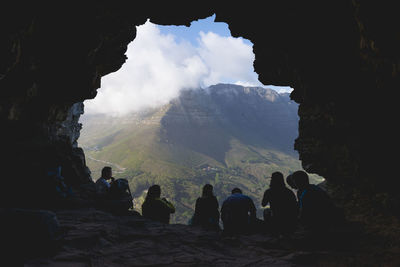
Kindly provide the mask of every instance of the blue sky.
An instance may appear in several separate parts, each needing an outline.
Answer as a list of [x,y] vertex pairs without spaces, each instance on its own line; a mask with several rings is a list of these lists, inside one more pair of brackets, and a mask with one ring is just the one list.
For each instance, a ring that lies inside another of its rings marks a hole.
[[[208,18],[192,22],[190,27],[182,26],[159,26],[148,21],[144,24],[137,27],[137,34],[135,40],[129,44],[126,54],[127,60],[121,69],[102,78],[101,86],[95,99],[85,101],[85,113],[105,113],[117,115],[121,115],[147,108],[160,106],[166,104],[172,99],[178,96],[181,90],[203,88],[219,83],[229,83],[247,86],[265,86],[258,81],[258,75],[254,72],[253,63],[255,58],[250,41],[243,38],[233,38],[226,23],[214,22],[215,15]],[[290,87],[277,87],[266,85],[268,87],[277,90],[278,92],[291,91]]]
[[[192,22],[190,27],[182,26],[160,26],[161,33],[166,34],[171,34],[177,37],[178,41],[182,41],[186,40],[191,42],[195,47],[198,43],[199,33],[202,32],[213,32],[221,36],[226,37],[230,37],[231,35],[228,24],[221,22],[214,22],[215,18],[215,14],[207,18]],[[242,38],[245,43],[252,46],[252,44],[249,40]]]

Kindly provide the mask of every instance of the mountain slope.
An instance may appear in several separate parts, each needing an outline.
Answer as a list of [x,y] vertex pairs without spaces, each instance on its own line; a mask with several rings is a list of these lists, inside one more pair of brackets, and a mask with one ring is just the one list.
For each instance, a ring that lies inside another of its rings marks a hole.
[[185,223],[193,212],[194,203],[205,183],[212,183],[221,203],[233,187],[241,187],[245,193],[250,195],[258,206],[263,192],[268,186],[268,178],[273,171],[281,171],[286,175],[301,168],[300,162],[297,158],[297,154],[293,149],[293,143],[297,135],[297,105],[289,99],[287,94],[282,95],[272,90],[258,87],[245,87],[227,84],[220,84],[204,89],[183,91],[180,96],[163,107],[121,117],[113,117],[98,115],[91,116],[87,115],[82,118],[83,127],[79,143],[84,149],[94,179],[98,178],[100,169],[105,165],[112,165],[117,177],[128,177],[139,210],[146,189],[153,183],[160,184],[165,195],[177,204],[177,211],[173,221]]

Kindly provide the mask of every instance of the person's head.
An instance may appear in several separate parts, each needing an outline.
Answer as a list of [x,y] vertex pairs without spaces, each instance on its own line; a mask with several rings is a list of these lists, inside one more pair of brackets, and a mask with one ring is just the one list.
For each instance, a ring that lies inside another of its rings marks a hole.
[[295,182],[294,184],[293,174],[289,174],[286,178],[286,183],[293,189],[298,189],[296,186]]
[[161,194],[161,189],[159,185],[155,184],[156,185],[152,185],[148,190],[147,194],[146,199],[151,199],[160,198]]
[[296,186],[299,190],[301,190],[305,188],[309,185],[309,179],[308,174],[304,171],[300,170],[295,172],[291,175],[293,175],[293,179]]
[[280,172],[275,172],[273,173],[272,174],[270,184],[270,188],[281,188],[285,187],[284,178],[283,174]]
[[232,194],[236,194],[237,193],[242,194],[242,190],[236,187],[237,188],[234,188],[231,192]]
[[204,197],[208,197],[213,196],[213,186],[210,184],[206,184],[203,186],[202,195]]
[[102,179],[103,178],[107,180],[111,179],[112,175],[112,168],[108,166],[105,167],[104,166],[101,172]]

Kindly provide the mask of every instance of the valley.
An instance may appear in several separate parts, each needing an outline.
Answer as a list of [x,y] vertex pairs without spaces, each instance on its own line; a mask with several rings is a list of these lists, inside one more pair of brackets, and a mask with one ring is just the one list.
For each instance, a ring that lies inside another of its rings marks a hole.
[[[292,172],[302,168],[297,153],[293,149],[293,144],[296,137],[298,124],[297,105],[290,99],[288,94],[279,94],[271,89],[256,87],[246,87],[228,84],[219,84],[205,89],[189,90],[183,91],[180,96],[164,106],[119,117],[103,115],[84,115],[81,119],[83,126],[78,144],[85,150],[87,164],[92,172],[92,178],[95,180],[100,177],[101,168],[106,165],[113,167],[115,178],[128,178],[134,199],[135,209],[140,211],[148,187],[153,184],[159,184],[162,189],[162,194],[175,204],[177,211],[171,218],[172,223],[187,223],[194,211],[194,203],[201,193],[202,186],[207,183],[212,184],[220,205],[234,187],[238,187],[253,199],[258,209],[258,216],[262,219],[262,208],[260,204],[263,193],[268,187],[270,174],[275,171],[280,171],[286,176]],[[322,182],[322,177],[310,174],[313,183]]]

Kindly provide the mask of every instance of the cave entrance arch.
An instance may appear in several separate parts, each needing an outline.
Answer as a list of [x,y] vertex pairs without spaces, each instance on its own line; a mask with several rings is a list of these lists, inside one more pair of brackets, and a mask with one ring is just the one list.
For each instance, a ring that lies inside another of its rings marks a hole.
[[[394,4],[380,3],[369,4],[361,1],[334,1],[321,3],[293,1],[272,1],[247,4],[218,2],[208,6],[199,1],[184,5],[171,2],[117,5],[111,1],[77,6],[55,3],[29,3],[24,8],[7,6],[1,19],[6,30],[2,39],[0,72],[1,94],[0,118],[2,123],[3,158],[5,181],[3,199],[6,206],[23,195],[21,206],[31,205],[35,197],[41,196],[45,205],[51,201],[40,191],[34,191],[31,186],[46,185],[45,174],[49,158],[59,158],[67,182],[79,191],[91,181],[85,170],[84,154],[73,143],[78,127],[76,118],[79,108],[73,104],[95,96],[101,77],[120,68],[125,59],[124,54],[127,45],[135,36],[135,26],[144,23],[147,18],[160,25],[187,25],[196,18],[204,18],[216,12],[218,20],[229,23],[233,35],[252,40],[257,57],[254,64],[261,81],[276,84],[287,84],[294,88],[293,99],[300,104],[300,133],[296,146],[307,169],[325,176],[330,183],[351,191],[341,199],[359,206],[352,211],[373,214],[378,205],[378,212],[398,213],[398,196],[396,180],[393,176],[396,171],[395,157],[384,157],[392,152],[394,138],[387,138],[398,132],[387,122],[396,121],[396,98],[387,97],[387,93],[399,89],[399,43],[396,10]],[[367,194],[362,197],[357,194],[365,189]],[[50,157],[41,157],[43,150]],[[368,221],[375,216],[363,216]],[[265,32],[275,38],[267,39]]]
[[[128,61],[118,71],[103,78],[99,93],[93,101],[87,101],[85,105],[89,114],[82,116],[83,128],[79,143],[84,148],[86,159],[94,180],[100,177],[102,166],[112,166],[115,176],[129,179],[139,209],[147,188],[154,183],[160,183],[166,194],[178,204],[177,222],[185,223],[203,183],[213,183],[221,201],[226,198],[232,188],[238,185],[254,198],[262,218],[260,202],[264,191],[268,186],[270,173],[280,171],[286,176],[302,167],[293,148],[294,140],[297,136],[297,104],[290,100],[289,94],[292,88],[262,85],[253,71],[254,56],[251,42],[242,38],[231,37],[227,24],[213,23],[215,15],[201,22],[192,22],[191,29],[186,27],[158,26],[147,21],[144,25],[139,26],[136,38],[127,48]],[[204,119],[194,118],[193,108]],[[311,176],[312,182],[321,181],[319,176]],[[177,123],[174,118],[179,117],[186,119]],[[195,30],[199,31],[197,36],[193,37]],[[154,149],[165,152],[158,154]],[[178,165],[180,170],[172,165]],[[197,188],[196,195],[193,188]]]

